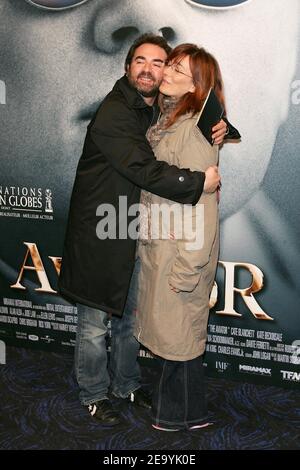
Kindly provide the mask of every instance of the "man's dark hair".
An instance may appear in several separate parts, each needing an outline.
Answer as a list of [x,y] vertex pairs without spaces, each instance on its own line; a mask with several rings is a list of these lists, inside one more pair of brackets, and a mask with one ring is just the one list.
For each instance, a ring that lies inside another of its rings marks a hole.
[[133,57],[137,48],[144,44],[151,44],[156,45],[160,47],[169,55],[172,49],[168,44],[166,40],[161,36],[155,35],[151,33],[145,33],[137,38],[132,45],[129,50],[127,56],[125,60],[125,72],[127,69],[127,65],[128,67],[131,63]]

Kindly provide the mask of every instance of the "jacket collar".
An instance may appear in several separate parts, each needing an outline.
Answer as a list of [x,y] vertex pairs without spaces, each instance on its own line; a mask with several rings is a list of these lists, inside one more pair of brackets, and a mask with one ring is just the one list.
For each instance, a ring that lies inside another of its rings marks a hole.
[[132,85],[130,84],[126,75],[125,74],[122,78],[117,81],[113,88],[113,90],[120,90],[121,92],[124,96],[129,106],[133,108],[145,108],[149,107],[146,103],[142,97]]
[[197,118],[199,114],[193,115],[194,114],[190,112],[188,113],[187,113],[178,117],[177,119],[171,126],[164,130],[164,133],[175,133],[179,125],[181,125],[181,123],[189,119],[193,119],[196,125]]

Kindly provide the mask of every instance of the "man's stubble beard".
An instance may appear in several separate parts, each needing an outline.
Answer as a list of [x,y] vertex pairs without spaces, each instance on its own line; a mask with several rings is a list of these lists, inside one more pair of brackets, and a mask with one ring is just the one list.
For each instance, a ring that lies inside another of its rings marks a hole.
[[159,89],[159,87],[157,86],[154,87],[150,90],[145,90],[140,87],[135,86],[136,90],[144,97],[146,98],[151,97],[156,97],[158,93]]
[[142,96],[146,98],[151,97],[156,97],[159,91],[159,88],[160,84],[155,83],[152,88],[145,88],[140,86],[137,82],[138,78],[140,78],[143,76],[151,78],[154,82],[154,80],[151,74],[143,73],[143,72],[137,76],[136,80],[134,80],[131,76],[129,72],[127,76],[130,83]]

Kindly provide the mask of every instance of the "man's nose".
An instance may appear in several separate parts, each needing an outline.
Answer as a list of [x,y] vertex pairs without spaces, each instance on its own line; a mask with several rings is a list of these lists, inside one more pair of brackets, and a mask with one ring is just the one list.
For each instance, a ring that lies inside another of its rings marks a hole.
[[94,38],[96,46],[100,51],[108,54],[117,53],[122,49],[126,50],[131,43],[140,35],[149,32],[162,36],[172,45],[180,41],[180,23],[182,29],[182,20],[176,12],[173,0],[139,0],[125,0],[119,1],[107,2],[95,12],[94,21]]
[[143,71],[148,72],[150,72],[152,69],[152,64],[146,61],[144,62],[142,67]]

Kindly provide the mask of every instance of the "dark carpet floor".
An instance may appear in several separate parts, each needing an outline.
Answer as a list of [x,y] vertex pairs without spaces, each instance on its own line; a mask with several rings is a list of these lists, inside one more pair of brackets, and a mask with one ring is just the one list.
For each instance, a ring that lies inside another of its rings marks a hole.
[[[151,429],[149,413],[118,400],[114,400],[114,404],[121,409],[125,424],[116,428],[101,425],[89,415],[85,408],[81,406],[78,400],[78,391],[73,372],[73,357],[68,354],[38,351],[21,348],[7,347],[6,365],[0,365],[0,394],[1,402],[0,449],[19,450],[31,449],[58,450],[140,450],[183,450],[238,450],[300,449],[300,396],[298,391],[211,378],[207,378],[208,388],[209,409],[215,424],[209,428],[196,431],[184,431],[173,433],[165,433]],[[142,366],[143,380],[146,388],[150,386],[154,371],[154,367]]]

